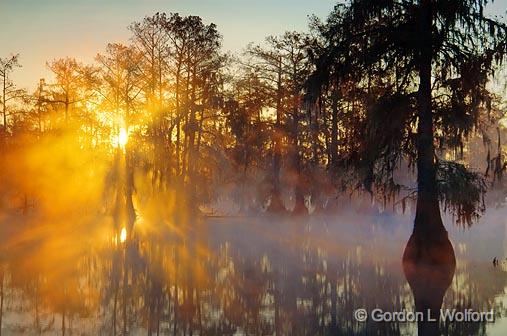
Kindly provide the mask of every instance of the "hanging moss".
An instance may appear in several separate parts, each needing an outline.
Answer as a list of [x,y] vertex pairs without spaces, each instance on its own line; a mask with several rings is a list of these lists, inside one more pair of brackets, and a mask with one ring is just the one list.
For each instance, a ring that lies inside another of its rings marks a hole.
[[456,162],[448,161],[438,161],[437,181],[439,198],[443,205],[445,210],[453,214],[457,224],[465,226],[470,226],[485,210],[484,196],[487,190],[487,184],[482,174],[468,170],[464,165]]

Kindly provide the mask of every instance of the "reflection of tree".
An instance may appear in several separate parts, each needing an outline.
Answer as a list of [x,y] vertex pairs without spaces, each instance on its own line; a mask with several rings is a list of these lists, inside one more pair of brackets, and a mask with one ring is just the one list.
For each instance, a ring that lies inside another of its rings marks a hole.
[[[384,255],[374,246],[352,244],[342,240],[330,243],[329,232],[321,231],[322,224],[315,221],[305,223],[279,222],[275,228],[271,223],[218,221],[193,223],[192,227],[200,227],[193,243],[175,232],[167,232],[157,237],[137,233],[124,245],[109,241],[79,255],[66,253],[49,254],[47,242],[28,248],[11,249],[7,257],[9,267],[5,281],[6,309],[10,314],[19,303],[25,313],[33,314],[33,318],[17,326],[9,322],[3,330],[21,330],[39,332],[62,329],[61,316],[65,316],[65,333],[72,333],[84,322],[87,326],[82,332],[90,334],[106,334],[127,335],[142,330],[150,335],[232,335],[239,332],[248,335],[357,335],[362,334],[395,335],[412,334],[417,330],[414,323],[358,323],[353,318],[353,311],[361,306],[368,310],[380,308],[386,311],[414,310],[412,295],[403,278],[399,263]],[[480,264],[460,264],[455,279],[444,300],[444,308],[487,310],[494,308],[499,315],[506,315],[495,298],[506,285],[503,270],[492,271]],[[441,324],[445,335],[485,335],[485,323]],[[57,249],[56,241],[49,245]]]
[[[503,292],[506,285],[505,279],[505,275],[502,270],[492,272],[489,263],[486,265],[471,263],[465,263],[458,266],[454,280],[445,297],[443,308],[455,309],[460,310],[471,309],[474,311],[485,312],[494,309],[496,318],[497,317],[506,315],[506,308],[495,299],[499,294]],[[486,335],[486,323],[447,322],[443,324],[443,332],[447,335]]]
[[[22,295],[21,299],[34,315],[33,327],[37,332],[42,332],[41,320],[45,312],[51,312],[60,314],[60,326],[61,334],[65,336],[69,321],[73,316],[88,317],[91,309],[97,308],[89,305],[89,301],[85,299],[87,293],[94,289],[83,285],[82,286],[84,266],[80,261],[82,256],[64,252],[57,255],[52,255],[48,248],[58,248],[57,244],[62,242],[51,241],[38,244],[34,247],[29,247],[25,245],[13,250],[9,258],[9,271],[10,279],[9,286],[12,290],[12,294],[16,293],[15,289],[21,290]],[[62,245],[59,251],[64,251]],[[16,296],[10,298],[15,301]]]
[[[381,263],[362,265],[355,254],[355,247],[347,254],[340,256],[338,262],[332,252],[318,247],[316,243],[308,239],[288,246],[282,241],[268,247],[260,242],[256,247],[240,241],[235,244],[229,242],[223,249],[225,254],[219,275],[229,274],[223,285],[224,301],[234,306],[229,320],[236,321],[237,330],[250,330],[250,334],[272,333],[276,331],[280,334],[309,335],[336,333],[351,334],[379,330],[378,325],[367,326],[353,322],[352,311],[357,307],[382,307],[387,310],[400,306],[406,299],[408,292],[402,285],[400,274],[394,275],[390,269],[392,265],[387,266]],[[394,324],[388,324],[380,327],[384,334],[390,335],[400,327]],[[261,326],[257,325],[257,329],[248,329],[252,320],[259,322],[251,317],[261,311]],[[247,229],[249,238],[255,237],[255,233]],[[380,287],[386,295],[376,295]],[[260,237],[256,242],[266,239]],[[251,303],[245,307],[245,302]],[[247,257],[241,254],[246,253]]]

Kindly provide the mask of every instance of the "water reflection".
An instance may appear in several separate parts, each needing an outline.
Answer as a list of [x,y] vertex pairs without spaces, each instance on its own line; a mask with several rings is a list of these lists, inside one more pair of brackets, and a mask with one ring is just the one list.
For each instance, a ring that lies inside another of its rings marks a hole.
[[[506,276],[501,267],[494,268],[490,262],[468,260],[458,253],[456,265],[452,246],[448,239],[430,247],[411,237],[402,264],[400,260],[409,227],[405,218],[365,219],[359,221],[357,216],[337,219],[330,217],[308,218],[303,221],[291,219],[218,219],[197,220],[186,226],[168,225],[165,231],[152,234],[135,230],[124,242],[114,239],[114,233],[106,233],[104,241],[91,241],[74,249],[68,247],[75,241],[75,234],[60,233],[57,239],[33,234],[33,239],[18,241],[2,254],[3,335],[338,335],[417,335],[417,323],[354,321],[353,314],[355,309],[394,311],[447,308],[483,310],[495,309],[498,318],[505,315],[503,301]],[[488,332],[487,323],[441,322],[440,333],[447,335],[482,335]],[[436,333],[434,325],[419,325],[419,333]]]
[[423,233],[414,231],[409,240],[406,246],[403,257],[403,269],[414,296],[416,311],[420,312],[427,319],[422,319],[418,321],[418,334],[422,336],[440,334],[439,327],[440,312],[444,296],[451,283],[454,276],[456,265],[456,261],[453,247],[447,236],[447,232],[437,235],[434,233],[429,236]]

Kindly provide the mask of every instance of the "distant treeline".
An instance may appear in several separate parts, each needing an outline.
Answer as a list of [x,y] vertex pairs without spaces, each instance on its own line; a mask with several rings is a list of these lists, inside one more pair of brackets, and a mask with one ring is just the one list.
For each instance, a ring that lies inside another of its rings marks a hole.
[[[366,1],[362,0],[336,6],[325,21],[312,17],[307,32],[289,32],[269,37],[260,45],[249,44],[241,55],[228,55],[221,50],[222,37],[216,25],[204,23],[200,17],[158,13],[130,25],[131,37],[127,44],[109,43],[93,64],[83,64],[72,58],[57,59],[46,63],[53,75],[50,80],[41,79],[34,93],[21,90],[9,78],[19,65],[17,55],[1,58],[2,151],[14,153],[22,147],[62,137],[73,137],[79,151],[99,152],[112,159],[119,155],[118,137],[128,135],[128,141],[124,149],[126,174],[123,179],[127,208],[134,212],[131,200],[141,190],[138,175],[150,182],[152,192],[172,190],[186,207],[210,206],[226,199],[231,200],[239,212],[281,212],[308,213],[309,203],[313,211],[334,211],[341,202],[353,195],[366,194],[383,206],[390,202],[405,208],[406,201],[422,197],[425,203],[439,202],[456,215],[460,222],[470,224],[484,209],[484,194],[493,181],[500,181],[506,166],[502,140],[505,136],[503,100],[491,91],[489,81],[501,68],[505,54],[506,28],[504,22],[487,19],[483,13],[484,1]],[[102,177],[108,186],[122,177],[110,174]]]

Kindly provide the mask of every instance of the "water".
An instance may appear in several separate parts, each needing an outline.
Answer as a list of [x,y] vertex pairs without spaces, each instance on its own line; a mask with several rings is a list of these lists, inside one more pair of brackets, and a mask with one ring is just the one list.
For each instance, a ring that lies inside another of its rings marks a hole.
[[[2,335],[112,335],[150,335],[238,335],[417,335],[417,322],[359,322],[354,319],[354,311],[362,307],[370,312],[377,308],[386,311],[415,311],[413,295],[403,273],[401,257],[411,231],[411,216],[378,215],[374,217],[352,213],[338,217],[283,218],[210,218],[183,226],[169,223],[159,224],[166,229],[154,231],[144,222],[137,223],[134,238],[124,243],[100,230],[87,239],[76,230],[53,231],[39,228],[25,229],[22,234],[3,255],[5,269],[3,322]],[[495,310],[495,322],[442,322],[440,331],[447,335],[505,335],[507,328],[506,310],[507,262],[505,258],[505,221],[501,210],[491,210],[475,227],[465,230],[449,225],[449,237],[453,244],[457,262],[454,277],[444,296],[442,309],[485,311]],[[493,257],[499,258],[499,266],[493,266]]]

